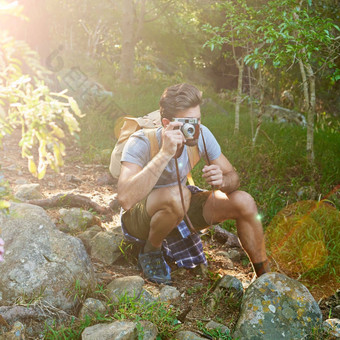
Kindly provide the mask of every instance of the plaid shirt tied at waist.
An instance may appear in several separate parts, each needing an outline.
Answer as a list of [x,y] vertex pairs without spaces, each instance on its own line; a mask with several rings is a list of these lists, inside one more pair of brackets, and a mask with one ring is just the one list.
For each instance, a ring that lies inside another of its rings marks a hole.
[[[183,219],[177,227],[178,232],[176,236],[169,236],[163,241],[162,248],[164,255],[166,256],[176,263],[178,267],[193,268],[202,263],[202,264],[207,265],[207,261],[204,253],[201,239],[199,234],[192,234],[189,229],[184,220]],[[144,247],[145,241],[137,238],[128,233],[121,219],[121,225],[124,236],[127,241],[139,244]],[[188,185],[188,188],[192,194],[203,191],[203,190],[195,186]],[[123,209],[121,209],[121,216],[123,212]]]

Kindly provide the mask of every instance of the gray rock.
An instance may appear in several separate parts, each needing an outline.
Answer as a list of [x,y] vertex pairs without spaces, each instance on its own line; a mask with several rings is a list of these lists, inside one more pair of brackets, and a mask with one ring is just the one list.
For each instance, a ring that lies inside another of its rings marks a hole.
[[[116,185],[117,183],[117,179],[113,178],[111,174],[109,173],[105,173],[97,178],[97,184],[101,186],[108,185]],[[110,154],[109,157],[110,157],[112,150],[110,150]]]
[[140,321],[139,323],[128,321],[116,321],[109,324],[98,324],[87,328],[83,331],[82,336],[82,340],[135,340],[139,339],[146,340],[155,340],[158,334],[157,327],[152,323],[148,321]]
[[240,315],[235,328],[234,337],[238,337],[241,339],[261,339],[265,340],[296,339],[306,339],[312,332],[313,328],[320,328],[322,320],[322,315],[318,305],[306,287],[297,281],[289,278],[283,274],[273,273],[267,273],[258,278],[255,282],[250,285],[245,294],[242,303]]
[[323,322],[323,328],[327,333],[328,334],[337,339],[340,339],[340,320],[338,319],[328,319]]
[[302,186],[304,187],[300,187],[297,192],[297,198],[300,200],[313,200],[317,199],[318,194],[316,190],[313,186]]
[[237,262],[241,261],[242,255],[240,251],[236,249],[229,249],[226,251],[227,255],[231,261],[236,262]]
[[28,204],[11,203],[9,215],[0,214],[0,223],[2,230],[2,236],[6,245],[4,262],[0,264],[1,269],[0,282],[0,305],[11,304],[18,298],[25,296],[30,299],[40,297],[55,307],[67,311],[73,308],[77,303],[75,288],[76,284],[82,289],[87,290],[95,287],[95,277],[93,267],[82,243],[79,239],[63,233],[56,228],[45,211],[40,207]]
[[33,183],[29,184],[23,184],[18,186],[15,190],[14,197],[22,201],[24,201],[36,199],[40,199],[44,198],[40,191],[40,185],[36,183]]
[[91,317],[96,315],[96,312],[100,312],[98,313],[103,314],[106,312],[106,308],[105,304],[101,301],[97,299],[89,298],[87,298],[84,303],[79,313],[79,315],[78,317],[82,319],[86,316],[84,315],[88,315]]
[[17,185],[21,185],[28,184],[28,181],[24,178],[20,178],[16,179],[14,183]]
[[228,231],[217,225],[217,226],[214,227],[214,236],[220,243],[224,243],[227,247],[236,247],[241,248],[241,245],[237,236],[237,235],[234,234]]
[[226,334],[226,335],[230,334],[230,331],[228,327],[220,323],[214,322],[216,321],[211,320],[204,326],[209,330],[219,330],[221,334]]
[[89,327],[85,328],[82,334],[82,340],[136,340],[138,337],[138,333],[137,328],[135,323],[130,321],[117,321],[112,323],[106,324],[99,324]]
[[234,265],[232,260],[229,257],[229,253],[225,251],[219,251],[215,254],[218,256],[220,256],[224,257],[224,261],[227,262],[223,265],[225,266],[229,269],[234,269]]
[[88,211],[78,208],[64,209],[64,208],[59,210],[59,212],[61,216],[62,222],[68,226],[71,232],[75,232],[84,230],[86,227],[92,223],[94,216]]
[[102,228],[96,225],[96,226],[91,227],[84,232],[76,235],[80,239],[81,239],[84,244],[87,251],[90,252],[90,240],[98,233],[102,231]]
[[228,303],[232,303],[234,304],[239,302],[243,294],[243,287],[241,281],[235,277],[228,275],[226,275],[218,281],[217,285],[208,301],[208,306],[212,311],[220,301],[223,300]]
[[147,321],[141,321],[139,325],[137,325],[137,328],[139,331],[140,329],[143,334],[142,340],[154,340],[157,338],[158,332],[157,326],[152,323],[153,322]]
[[176,287],[169,286],[165,286],[161,289],[160,294],[160,300],[166,302],[170,302],[175,300],[179,298],[180,297],[180,293],[177,289]]
[[71,182],[69,183],[80,184],[82,183],[82,180],[73,175],[67,174],[65,177],[66,181]]
[[307,126],[307,124],[306,119],[304,115],[298,112],[276,105],[266,105],[265,108],[264,116],[266,117],[270,117],[272,121],[279,123],[294,123],[301,126]]
[[25,327],[21,322],[17,321],[13,324],[11,331],[4,333],[2,336],[0,333],[0,340],[24,340],[25,338]]
[[120,278],[115,279],[105,288],[107,289],[109,298],[111,298],[113,302],[117,302],[125,296],[129,298],[133,298],[137,299],[140,295],[144,284],[144,279],[139,276],[128,276]]
[[176,333],[175,338],[177,340],[205,340],[206,338],[201,337],[194,333],[195,332],[187,331],[180,331]]
[[149,304],[159,301],[160,292],[156,289],[151,289],[156,287],[146,287],[144,286],[139,297],[141,302],[144,304]]
[[90,252],[92,256],[98,259],[108,265],[113,264],[122,254],[120,250],[120,246],[124,236],[120,233],[103,231],[96,234],[90,241]]

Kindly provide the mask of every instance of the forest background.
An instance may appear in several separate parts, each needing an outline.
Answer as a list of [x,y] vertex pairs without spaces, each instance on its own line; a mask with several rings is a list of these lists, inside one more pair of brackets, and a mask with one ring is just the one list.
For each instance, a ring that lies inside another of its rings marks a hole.
[[[340,16],[337,0],[233,1],[191,0],[184,1],[164,0],[77,0],[71,1],[55,0],[0,1],[0,138],[18,128],[22,130],[21,149],[33,176],[43,178],[48,167],[58,171],[64,163],[66,146],[77,144],[83,150],[78,159],[91,164],[98,162],[108,164],[110,152],[116,141],[122,117],[127,115],[140,116],[157,109],[160,96],[166,86],[182,82],[192,83],[203,91],[202,120],[215,134],[225,154],[240,174],[243,189],[254,195],[266,231],[277,230],[268,236],[273,245],[269,250],[274,257],[282,235],[291,234],[278,256],[281,265],[296,276],[304,275],[315,282],[326,279],[338,287],[340,259],[339,213],[340,157],[339,117],[340,113]],[[7,209],[10,194],[5,179],[1,178],[0,209]],[[290,206],[295,217],[288,223],[280,221],[280,210]],[[272,105],[291,110],[283,115],[271,115]],[[309,201],[327,203],[327,210],[310,205]],[[204,187],[198,169],[193,173],[197,183]],[[234,224],[228,221],[223,227],[234,230]]]

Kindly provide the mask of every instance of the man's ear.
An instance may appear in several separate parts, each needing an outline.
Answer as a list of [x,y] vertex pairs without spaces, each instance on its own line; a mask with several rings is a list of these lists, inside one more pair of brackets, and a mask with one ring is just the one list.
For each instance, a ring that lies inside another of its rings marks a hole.
[[167,127],[171,121],[170,120],[166,118],[162,118],[161,121],[163,127]]

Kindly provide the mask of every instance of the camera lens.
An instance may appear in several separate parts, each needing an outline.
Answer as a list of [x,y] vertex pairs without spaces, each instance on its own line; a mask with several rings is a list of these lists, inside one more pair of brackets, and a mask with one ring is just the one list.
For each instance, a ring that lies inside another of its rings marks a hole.
[[193,138],[195,131],[195,127],[191,124],[187,123],[182,126],[182,132],[186,138]]

